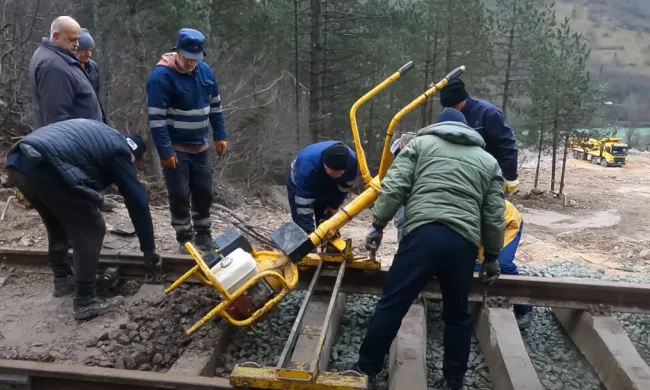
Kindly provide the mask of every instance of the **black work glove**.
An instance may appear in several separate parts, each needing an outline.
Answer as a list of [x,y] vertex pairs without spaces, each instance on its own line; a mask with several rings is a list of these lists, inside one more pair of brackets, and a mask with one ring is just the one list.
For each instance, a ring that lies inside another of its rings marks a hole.
[[158,271],[162,269],[162,258],[160,254],[154,250],[152,251],[147,251],[143,253],[144,261],[144,265],[147,270],[156,270]]
[[367,250],[374,254],[378,250],[382,240],[383,236],[383,228],[378,228],[380,227],[373,226],[367,234],[365,244]]
[[498,278],[500,274],[500,267],[498,261],[498,255],[490,254],[484,254],[484,260],[481,265],[479,273],[479,279],[483,282],[489,285],[493,284]]

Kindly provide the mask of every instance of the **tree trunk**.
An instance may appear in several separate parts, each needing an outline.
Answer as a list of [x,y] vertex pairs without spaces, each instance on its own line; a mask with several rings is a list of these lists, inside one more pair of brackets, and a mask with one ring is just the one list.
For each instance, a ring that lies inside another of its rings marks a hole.
[[534,188],[538,188],[539,176],[540,167],[542,151],[543,150],[544,128],[544,118],[545,116],[543,110],[542,112],[540,125],[539,136],[538,151],[538,155],[536,169],[534,185]]
[[[433,55],[431,62],[431,70],[430,72],[432,75],[430,82],[436,82],[436,72],[438,57],[438,45],[439,25],[440,27],[439,18],[439,13],[436,13],[435,23],[434,28],[433,47],[432,51]],[[434,111],[433,106],[434,102],[433,99],[429,99],[428,105],[429,105],[428,115],[428,119],[425,125],[433,123],[433,113]]]
[[567,131],[564,142],[564,148],[565,146],[563,157],[563,161],[561,174],[560,185],[559,194],[563,194],[564,187],[565,173],[567,157],[568,153],[569,145],[570,132],[568,131]]
[[452,68],[452,60],[453,28],[453,6],[454,0],[448,0],[447,19],[447,29],[445,63],[445,73],[451,72]]
[[553,126],[552,153],[552,159],[551,182],[551,186],[550,191],[554,191],[555,187],[556,165],[557,161],[556,160],[556,155],[558,144],[558,137],[559,139],[558,128],[558,113],[556,109],[556,112]]
[[319,136],[321,132],[321,123],[322,109],[321,104],[322,92],[323,61],[324,57],[324,46],[323,42],[324,34],[324,27],[322,9],[322,0],[311,0],[310,12],[311,16],[311,25],[310,38],[311,42],[310,57],[310,89],[309,112],[309,125],[312,143],[318,142]]
[[[431,79],[430,74],[430,33],[427,33],[426,39],[427,45],[425,60],[425,67],[423,77],[424,90],[427,90]],[[426,122],[427,116],[428,102],[425,102],[421,107],[420,127],[424,127]]]
[[294,66],[295,88],[295,127],[296,145],[299,149],[300,145],[300,95],[299,72],[299,29],[298,25],[299,11],[299,0],[294,0]]
[[504,85],[502,101],[502,109],[504,120],[507,120],[507,115],[509,99],[511,78],[513,57],[514,45],[515,27],[517,8],[517,0],[513,0],[513,4],[511,26],[509,36],[506,65]]

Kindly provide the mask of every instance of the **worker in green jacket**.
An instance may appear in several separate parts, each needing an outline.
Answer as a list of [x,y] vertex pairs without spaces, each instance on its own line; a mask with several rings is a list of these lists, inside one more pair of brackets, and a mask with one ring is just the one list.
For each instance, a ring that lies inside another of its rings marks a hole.
[[478,247],[482,242],[485,254],[479,275],[486,283],[493,283],[499,275],[498,257],[504,241],[504,185],[501,171],[496,160],[484,150],[485,143],[480,134],[468,126],[461,112],[447,107],[440,115],[436,124],[421,129],[413,140],[399,153],[381,184],[381,192],[373,208],[373,226],[366,238],[366,248],[375,253],[381,242],[383,230],[401,205],[405,204],[404,234],[389,272],[382,296],[368,325],[366,336],[360,348],[359,359],[350,369],[366,374],[369,380],[369,388],[376,388],[376,376],[384,367],[384,360],[410,306],[432,276],[437,276],[442,292],[444,331],[444,348],[443,371],[447,389],[462,389],[469,356],[472,331],[472,321],[468,304]]

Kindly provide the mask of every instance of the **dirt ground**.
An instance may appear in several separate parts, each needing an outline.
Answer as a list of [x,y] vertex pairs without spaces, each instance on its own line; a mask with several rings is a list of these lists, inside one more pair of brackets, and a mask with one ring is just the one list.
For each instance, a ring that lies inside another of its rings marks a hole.
[[[134,368],[146,370],[166,370],[181,353],[190,340],[183,336],[183,330],[201,316],[215,299],[204,292],[196,292],[191,304],[180,297],[159,298],[160,288],[153,292],[154,298],[142,297],[147,291],[136,293],[138,285],[126,292],[128,303],[122,310],[85,322],[78,322],[73,319],[71,297],[52,298],[51,274],[45,268],[10,267],[0,263],[0,358],[24,359]],[[605,168],[582,161],[571,160],[567,163],[565,197],[559,197],[547,191],[531,194],[534,181],[536,154],[523,151],[521,155],[520,192],[511,198],[524,217],[524,232],[517,256],[518,263],[542,266],[559,259],[579,262],[607,273],[647,273],[650,269],[650,209],[646,205],[650,199],[650,158],[646,155],[633,155],[625,168]],[[0,226],[0,246],[47,247],[47,236],[37,213],[12,204]],[[248,224],[259,228],[259,232],[268,237],[281,223],[290,219],[283,189],[275,186],[262,202],[258,200],[233,211]],[[128,212],[121,204],[118,209],[105,214],[108,233],[105,239],[105,247],[128,251],[139,251],[138,237],[117,235],[112,231],[129,228]],[[157,247],[162,252],[177,252],[177,247],[167,208],[152,207]],[[363,239],[370,226],[370,215],[367,210],[342,230],[343,238],[352,238],[357,251],[362,253]],[[396,232],[391,223],[386,231],[379,257],[384,265],[389,265],[397,246]],[[232,226],[232,217],[225,213],[215,212],[213,227],[215,235]],[[544,156],[541,164],[539,189],[548,189],[550,180],[550,157]],[[209,336],[210,328],[196,337]]]

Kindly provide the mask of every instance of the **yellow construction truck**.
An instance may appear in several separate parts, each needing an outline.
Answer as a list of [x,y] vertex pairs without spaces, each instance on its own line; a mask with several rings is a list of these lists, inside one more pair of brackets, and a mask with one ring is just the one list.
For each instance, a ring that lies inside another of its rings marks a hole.
[[613,166],[618,167],[622,167],[626,164],[629,146],[622,142],[622,138],[612,137],[603,138],[598,140],[593,138],[579,137],[572,137],[570,146],[572,150],[573,159],[586,160],[590,161],[594,164],[599,164],[604,167]]

